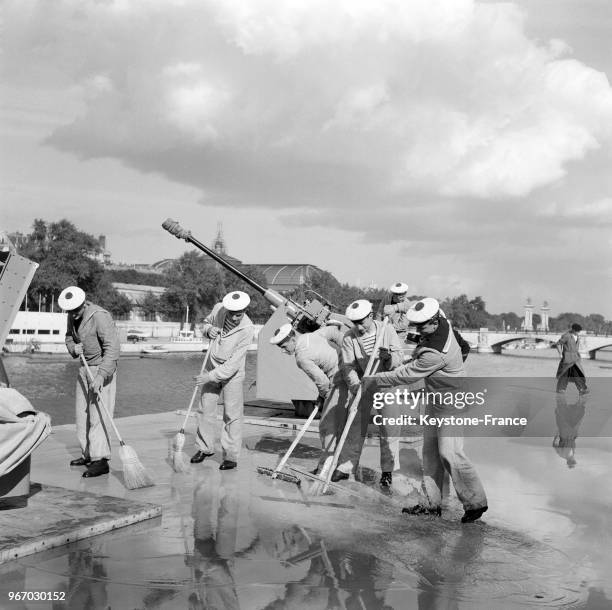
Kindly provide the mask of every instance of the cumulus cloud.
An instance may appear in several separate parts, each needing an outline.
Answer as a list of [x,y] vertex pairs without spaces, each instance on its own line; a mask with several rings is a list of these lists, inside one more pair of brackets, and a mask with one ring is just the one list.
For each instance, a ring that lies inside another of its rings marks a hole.
[[[274,197],[274,184],[284,182],[286,167],[301,189],[293,199],[282,185],[278,191],[284,207],[300,206],[309,195],[325,207],[339,207],[343,190],[365,168],[375,168],[364,187],[384,205],[388,197],[424,191],[440,197],[519,198],[566,175],[567,165],[609,141],[612,122],[612,92],[605,76],[563,55],[569,51],[560,41],[539,47],[523,34],[523,15],[511,4],[480,4],[471,0],[303,1],[186,0],[174,3],[116,2],[85,4],[80,2],[32,3],[34,19],[22,22],[20,35],[13,35],[12,52],[29,54],[30,68],[62,58],[64,74],[87,88],[82,115],[55,133],[49,143],[84,156],[112,156],[141,169],[161,172],[222,195],[229,186],[206,172],[174,176],[172,167],[155,165],[160,153],[181,148],[203,163],[233,163],[258,176],[262,198],[255,183],[247,185],[257,203]],[[344,169],[308,193],[313,164],[326,163]],[[19,46],[39,38],[40,53]],[[22,3],[13,3],[12,12],[20,12]]]
[[612,136],[612,89],[605,75],[572,58],[570,45],[559,39],[537,42],[525,35],[525,14],[511,3],[482,3],[472,0],[181,0],[159,3],[134,0],[100,2],[13,0],[6,4],[11,25],[6,53],[8,81],[16,83],[43,74],[45,87],[72,88],[82,110],[48,138],[47,144],[83,158],[112,157],[137,170],[162,174],[171,180],[200,189],[205,205],[281,209],[285,223],[303,226],[331,226],[365,235],[366,240],[425,244],[432,250],[468,249],[476,226],[480,227],[479,239],[492,251],[508,237],[530,250],[530,239],[558,240],[558,229],[579,222],[595,224],[610,212],[606,183],[578,196],[576,166],[610,148]]

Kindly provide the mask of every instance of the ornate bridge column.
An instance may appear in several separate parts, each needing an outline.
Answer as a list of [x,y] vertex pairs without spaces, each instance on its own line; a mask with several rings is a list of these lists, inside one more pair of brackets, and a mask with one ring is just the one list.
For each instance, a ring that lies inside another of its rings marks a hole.
[[541,312],[541,325],[540,330],[547,332],[549,331],[549,318],[550,308],[545,300],[540,310]]
[[534,307],[531,302],[531,299],[528,297],[525,305],[524,306],[525,311],[524,312],[523,329],[526,331],[533,331],[533,311]]
[[587,340],[586,333],[583,329],[578,335],[577,344],[579,355],[584,358],[595,359],[595,355],[594,353],[591,355],[587,347]]
[[477,353],[493,353],[493,349],[489,343],[489,333],[488,328],[480,328],[478,334]]

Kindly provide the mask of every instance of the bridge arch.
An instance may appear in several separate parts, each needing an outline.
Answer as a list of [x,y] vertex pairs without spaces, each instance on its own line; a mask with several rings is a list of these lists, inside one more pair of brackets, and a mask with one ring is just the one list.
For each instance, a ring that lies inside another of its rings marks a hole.
[[589,359],[595,360],[596,358],[596,352],[600,350],[608,347],[612,347],[612,338],[611,338],[609,343],[604,343],[588,351],[589,357]]
[[495,342],[491,341],[490,346],[494,353],[501,353],[502,347],[510,343],[523,340],[535,340],[536,343],[541,342],[545,342],[550,343],[553,341],[547,337],[538,337],[537,335],[529,334],[525,334],[516,336],[508,337],[507,336]]

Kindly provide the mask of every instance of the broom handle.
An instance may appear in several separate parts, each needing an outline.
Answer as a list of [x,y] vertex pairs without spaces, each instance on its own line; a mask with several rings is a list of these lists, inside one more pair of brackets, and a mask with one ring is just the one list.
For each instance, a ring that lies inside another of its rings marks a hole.
[[[279,472],[285,465],[297,445],[305,433],[309,428],[316,415],[319,410],[319,406],[317,404],[301,429],[280,462],[275,469],[273,473]],[[328,403],[336,390],[336,386],[334,386],[326,398],[321,412],[323,413]]]
[[[101,408],[104,413],[105,417],[109,420],[119,442],[121,446],[126,446],[109,412],[105,406],[103,401],[100,395],[96,394],[96,401]],[[80,357],[82,362],[86,370],[89,379],[93,382],[94,379],[90,369],[84,356],[81,352]]]
[[[340,454],[353,421],[356,415],[362,393],[361,385],[351,402],[346,423],[341,436],[335,449],[331,466],[327,474],[326,482],[326,487],[330,483],[332,475],[337,465]],[[370,357],[365,371],[363,377],[369,376],[378,360],[377,354],[383,340],[388,322],[388,317],[385,317],[380,330],[380,334],[377,336],[373,351]]]
[[[183,422],[180,432],[183,433],[192,409],[199,389],[199,385],[196,385],[193,392],[186,415]],[[212,350],[212,346],[213,344],[221,334],[220,332],[212,341],[209,341],[207,352],[200,370],[200,375],[204,372],[210,357]]]

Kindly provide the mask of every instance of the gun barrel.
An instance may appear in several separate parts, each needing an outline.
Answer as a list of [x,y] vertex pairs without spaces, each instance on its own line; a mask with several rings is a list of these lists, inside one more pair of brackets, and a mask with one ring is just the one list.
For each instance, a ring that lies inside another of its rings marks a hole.
[[296,309],[290,306],[293,304],[274,290],[265,288],[256,282],[220,256],[213,250],[209,248],[193,237],[190,231],[185,230],[178,222],[171,219],[168,219],[162,223],[162,227],[170,233],[179,239],[183,239],[195,246],[242,280],[263,296],[276,308],[282,304],[289,305],[290,310]]

